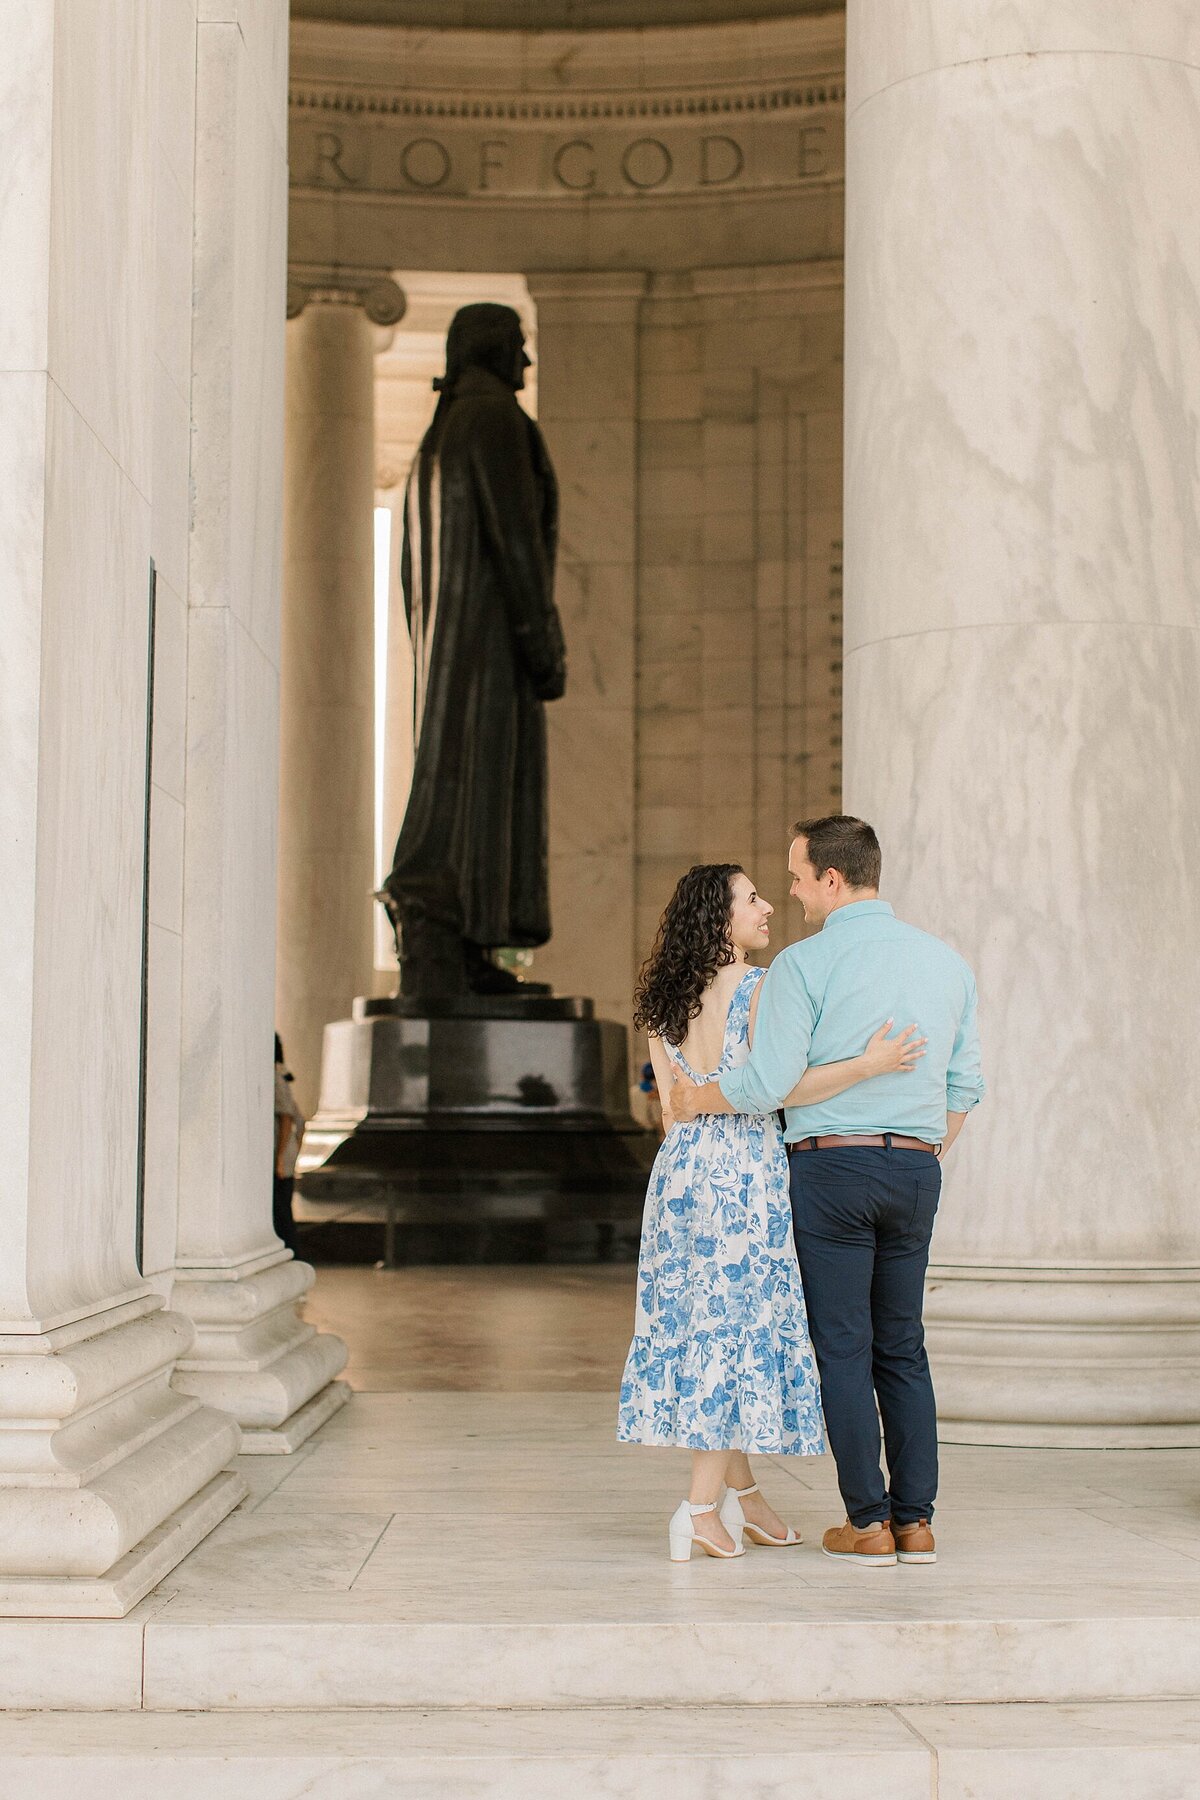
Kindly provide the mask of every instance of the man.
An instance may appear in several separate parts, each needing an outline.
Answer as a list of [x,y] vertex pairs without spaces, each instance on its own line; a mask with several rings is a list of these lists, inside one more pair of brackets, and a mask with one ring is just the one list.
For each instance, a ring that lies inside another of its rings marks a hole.
[[[795,1235],[828,1431],[848,1521],[824,1533],[824,1552],[863,1567],[936,1560],[931,1523],[937,1484],[936,1415],[922,1326],[923,1288],[944,1156],[984,1091],[975,1019],[976,991],[971,969],[948,945],[898,920],[878,895],[882,855],[874,829],[859,819],[838,815],[798,822],[789,856],[790,890],[818,934],[778,954],[762,984],[750,1058],[744,1065],[703,1086],[677,1082],[670,1101],[677,1118],[724,1110],[766,1114],[779,1108],[807,1068],[857,1056],[883,1017],[915,1023],[928,1042],[916,1069],[866,1081],[821,1104],[785,1109]],[[879,1414],[882,1418],[889,1482],[880,1471]]]
[[490,958],[494,947],[538,947],[550,938],[547,874],[547,762],[544,705],[565,691],[565,651],[553,590],[558,491],[543,437],[516,400],[529,366],[519,315],[509,307],[486,303],[461,307],[450,324],[438,407],[410,474],[406,492],[401,574],[413,649],[415,759],[410,795],[390,873],[379,895],[396,930],[404,996],[423,1001],[515,990],[520,984]]

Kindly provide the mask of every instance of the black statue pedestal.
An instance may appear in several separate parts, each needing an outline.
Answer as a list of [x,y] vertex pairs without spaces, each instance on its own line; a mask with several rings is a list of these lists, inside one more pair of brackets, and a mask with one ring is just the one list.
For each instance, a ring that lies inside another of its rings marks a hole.
[[306,1129],[298,1168],[297,1217],[302,1221],[383,1215],[386,1228],[385,1264],[394,1265],[397,1224],[461,1228],[463,1242],[480,1242],[490,1225],[513,1220],[596,1225],[598,1254],[605,1255],[621,1222],[637,1228],[657,1139],[634,1122],[629,1110],[627,1038],[620,1024],[595,1018],[591,1001],[535,992],[426,1001],[396,998],[355,1000],[352,1018],[325,1027],[319,1110]]

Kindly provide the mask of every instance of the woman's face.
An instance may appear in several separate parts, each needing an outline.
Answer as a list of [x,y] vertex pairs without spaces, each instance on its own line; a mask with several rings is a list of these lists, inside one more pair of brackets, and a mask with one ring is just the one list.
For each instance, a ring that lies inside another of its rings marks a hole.
[[757,893],[749,877],[742,872],[733,877],[731,886],[730,935],[733,945],[750,956],[760,951],[769,944],[769,921],[773,913],[773,907]]

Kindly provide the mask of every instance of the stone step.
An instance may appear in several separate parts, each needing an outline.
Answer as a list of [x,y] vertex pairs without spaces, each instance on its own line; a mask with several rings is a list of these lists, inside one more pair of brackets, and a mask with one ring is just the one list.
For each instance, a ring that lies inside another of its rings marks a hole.
[[146,1624],[141,1705],[154,1709],[190,1708],[660,1706],[738,1702],[781,1705],[1035,1702],[1086,1703],[1115,1699],[1195,1699],[1200,1665],[1200,1619],[1167,1616],[1022,1618],[1014,1616],[881,1618],[865,1596],[842,1604],[861,1616],[754,1621],[685,1619],[675,1623],[427,1623],[406,1619],[321,1617],[310,1599],[301,1616],[189,1621],[182,1601]]
[[181,1713],[10,1714],[0,1717],[0,1790],[8,1800],[77,1800],[80,1793],[119,1794],[125,1800],[223,1800],[247,1792],[259,1800],[294,1800],[319,1793],[321,1800],[559,1800],[566,1793],[588,1800],[715,1800],[737,1791],[762,1800],[929,1800],[1095,1800],[1195,1800],[1200,1772],[1200,1706],[1194,1703],[1116,1703],[1089,1707],[1017,1706],[930,1708],[739,1706],[431,1712],[416,1711],[250,1712],[201,1716]]
[[[949,1607],[944,1618],[906,1608],[905,1618],[886,1617],[885,1594],[876,1592],[842,1600],[843,1617],[681,1619],[640,1623],[581,1621],[494,1623],[417,1620],[402,1596],[296,1595],[253,1597],[218,1614],[193,1597],[153,1598],[126,1621],[0,1620],[0,1710],[303,1711],[310,1709],[629,1707],[743,1703],[774,1706],[994,1704],[1196,1700],[1200,1660],[1200,1618],[1161,1614],[1021,1618],[1008,1606],[974,1618]],[[883,1578],[863,1573],[864,1587]]]

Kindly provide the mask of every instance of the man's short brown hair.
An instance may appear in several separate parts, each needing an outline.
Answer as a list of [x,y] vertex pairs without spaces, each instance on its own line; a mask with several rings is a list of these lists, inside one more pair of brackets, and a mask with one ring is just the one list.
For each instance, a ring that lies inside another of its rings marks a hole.
[[805,838],[808,858],[819,877],[831,868],[840,873],[849,887],[856,888],[878,888],[881,874],[881,849],[874,829],[863,820],[847,815],[830,815],[796,822],[792,836]]

